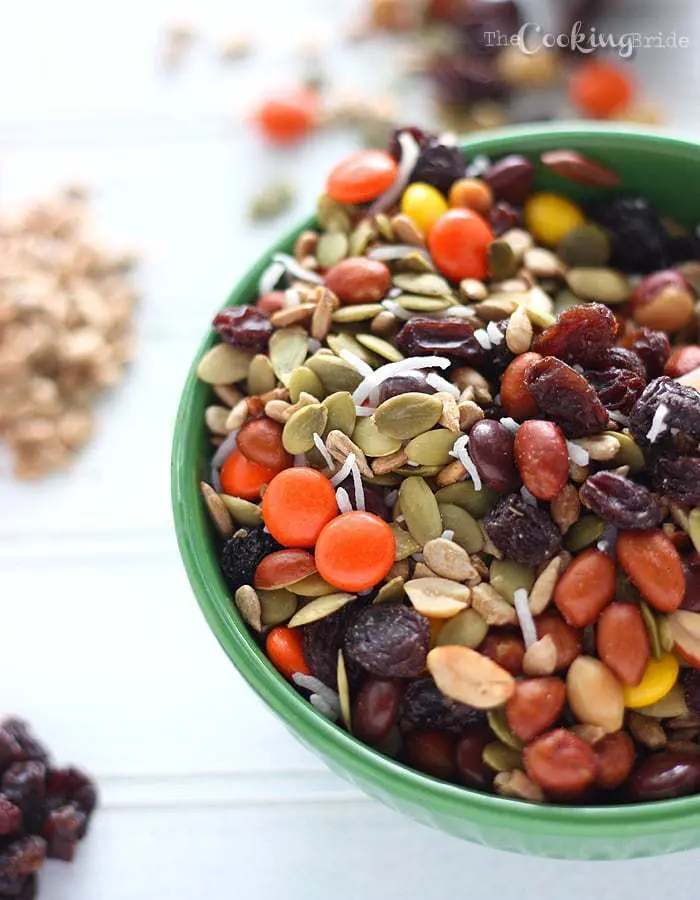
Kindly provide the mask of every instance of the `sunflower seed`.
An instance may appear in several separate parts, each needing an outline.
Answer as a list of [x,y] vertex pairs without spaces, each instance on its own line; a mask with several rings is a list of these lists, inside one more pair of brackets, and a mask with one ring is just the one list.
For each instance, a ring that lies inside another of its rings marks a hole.
[[337,679],[339,699],[342,719],[348,731],[352,732],[350,690],[346,667],[342,650],[338,650],[337,673]]
[[206,408],[205,413],[205,423],[208,429],[215,434],[227,435],[226,423],[231,410],[226,407],[213,405]]
[[205,482],[200,482],[200,489],[211,518],[219,534],[225,537],[230,537],[234,531],[232,518],[225,504],[213,488]]
[[304,606],[300,608],[288,622],[288,627],[293,628],[309,624],[327,617],[356,599],[356,595],[347,593],[335,593],[316,598],[310,601]]
[[526,675],[533,676],[545,676],[550,675],[555,671],[557,662],[557,650],[555,642],[551,635],[547,634],[526,648],[523,660],[523,671]]
[[263,628],[262,617],[262,610],[259,598],[254,588],[248,585],[243,585],[236,590],[234,597],[235,604],[244,621],[252,627],[256,632],[261,632]]
[[369,477],[373,474],[368,464],[364,452],[345,434],[339,430],[331,430],[326,437],[326,447],[328,451],[334,459],[342,464],[350,454],[354,455],[356,463],[362,475]]
[[533,337],[533,327],[526,310],[523,306],[519,306],[509,318],[505,336],[506,344],[508,348],[513,354],[518,355],[527,352],[530,348]]

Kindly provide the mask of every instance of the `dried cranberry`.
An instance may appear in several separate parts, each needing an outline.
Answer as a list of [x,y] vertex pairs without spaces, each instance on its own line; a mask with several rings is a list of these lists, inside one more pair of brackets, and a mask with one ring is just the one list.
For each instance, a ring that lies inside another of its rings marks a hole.
[[648,378],[652,379],[663,375],[665,365],[671,351],[670,344],[667,336],[663,332],[645,327],[634,331],[628,347],[640,357],[644,364]]
[[682,670],[681,680],[686,704],[691,713],[700,717],[700,670],[695,668],[686,668]]
[[630,428],[637,442],[642,445],[648,446],[650,442],[647,435],[651,428],[655,413],[662,403],[667,411],[663,423],[664,429],[660,439],[665,440],[670,434],[670,429],[675,429],[681,434],[695,441],[700,440],[700,392],[691,387],[683,385],[665,376],[652,380],[637,401],[630,416]]
[[582,486],[579,493],[581,501],[594,513],[605,521],[620,529],[641,530],[653,528],[659,525],[663,518],[663,511],[658,498],[644,487],[622,476],[610,471],[601,471],[589,477]]
[[267,314],[252,306],[224,307],[215,317],[213,321],[213,327],[222,340],[234,347],[245,350],[263,352],[267,350],[268,342],[273,329]]
[[431,73],[435,83],[440,101],[444,104],[459,106],[486,99],[501,99],[507,95],[508,90],[498,73],[495,65],[491,58],[471,56],[456,53],[439,59],[432,67]]
[[526,502],[519,494],[513,494],[505,498],[488,512],[484,520],[485,529],[494,546],[503,553],[505,557],[523,565],[536,566],[555,555],[561,549],[561,533],[547,512]]
[[483,711],[478,710],[447,697],[439,690],[431,676],[423,676],[409,683],[404,695],[401,723],[402,730],[407,731],[415,729],[437,730],[458,733],[470,725],[483,722],[485,718]]
[[586,379],[565,363],[554,357],[548,356],[530,366],[525,375],[525,382],[539,409],[560,425],[569,437],[579,437],[598,433],[604,429],[608,420],[607,411],[593,388]]
[[89,818],[97,806],[97,791],[94,781],[84,772],[74,767],[59,769],[49,769],[47,778],[46,795],[47,806],[51,809],[57,809],[69,803],[73,804]]
[[304,627],[303,632],[303,642],[304,656],[313,674],[325,684],[335,689],[337,685],[337,670],[338,652],[343,645],[346,630],[354,614],[354,610],[347,606],[337,612]]
[[429,394],[435,393],[436,389],[426,381],[426,375],[421,371],[416,370],[405,372],[399,375],[391,376],[382,381],[379,393],[379,403],[398,395],[409,392],[417,392]]
[[602,369],[613,367],[628,371],[642,379],[646,384],[647,374],[646,366],[638,352],[623,347],[615,346],[607,350],[601,357],[599,363],[593,367]]
[[602,404],[608,409],[628,413],[644,389],[646,382],[645,378],[640,377],[630,370],[614,367],[600,370],[586,370],[585,377],[593,386]]
[[419,676],[424,670],[429,644],[429,623],[425,617],[413,610],[396,603],[384,603],[367,607],[358,613],[345,634],[344,646],[346,656],[374,675],[390,678],[410,678]]
[[230,587],[234,590],[243,585],[252,585],[255,571],[260,562],[269,554],[282,548],[270,534],[264,531],[263,527],[259,526],[248,531],[245,536],[233,536],[226,541],[221,554],[221,567],[224,575]]
[[438,138],[429,138],[426,143],[421,149],[415,166],[410,177],[410,181],[430,184],[446,195],[453,183],[464,176],[466,166],[466,162],[463,154],[459,147],[442,144]]
[[0,855],[0,878],[24,877],[36,873],[44,863],[46,856],[46,842],[39,836],[27,836],[11,842]]
[[656,463],[652,474],[654,486],[659,493],[668,498],[692,506],[700,505],[700,457],[679,457],[674,459],[661,459]]
[[438,355],[443,356],[454,362],[466,363],[471,366],[479,366],[483,361],[485,351],[474,336],[474,327],[466,321],[458,318],[437,320],[414,318],[405,324],[398,334],[396,340],[397,347],[407,356]]
[[46,787],[46,769],[45,764],[37,761],[13,763],[2,776],[2,792],[8,800],[18,806],[25,816],[35,814],[41,809],[45,797]]
[[555,323],[543,331],[534,341],[533,350],[544,356],[553,356],[572,364],[577,363],[584,366],[596,366],[612,346],[619,327],[616,319],[608,307],[598,303],[576,305],[561,313]]
[[693,612],[700,612],[700,554],[696,553],[684,561],[684,568],[686,589],[682,604],[682,608]]
[[640,197],[622,197],[596,204],[591,210],[591,217],[608,230],[611,240],[611,265],[626,272],[644,274],[668,267],[667,237],[661,221],[647,199]]
[[6,836],[18,833],[22,827],[22,811],[16,804],[7,799],[4,795],[0,794],[0,836]]
[[521,222],[521,215],[519,210],[506,201],[498,201],[492,207],[488,216],[488,220],[495,237],[499,237],[512,228],[519,226]]
[[[10,717],[4,720],[0,726],[0,735],[6,734],[10,736],[15,744],[20,746],[20,755],[11,761],[34,760],[47,764],[49,760],[49,754],[46,748],[32,733],[27,723],[17,718]],[[2,768],[2,744],[0,740],[0,768]]]
[[74,858],[78,843],[85,833],[87,818],[74,804],[68,804],[50,812],[45,820],[42,832],[43,837],[47,840],[47,857],[71,862]]
[[531,192],[534,175],[534,167],[531,161],[520,154],[510,154],[493,163],[484,173],[482,177],[490,186],[496,198],[514,204],[521,204]]

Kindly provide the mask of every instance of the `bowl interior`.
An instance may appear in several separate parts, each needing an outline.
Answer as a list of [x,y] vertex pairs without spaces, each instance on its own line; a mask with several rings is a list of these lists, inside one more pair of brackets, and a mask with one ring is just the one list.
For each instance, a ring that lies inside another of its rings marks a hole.
[[[513,849],[559,856],[586,857],[646,855],[694,845],[694,838],[673,846],[643,842],[643,837],[692,829],[692,821],[700,812],[700,796],[631,806],[586,807],[537,806],[470,791],[419,774],[365,746],[324,718],[276,672],[256,643],[235,609],[220,573],[212,531],[199,494],[198,481],[208,477],[208,463],[211,453],[206,442],[203,412],[210,399],[210,389],[196,379],[194,363],[185,384],[175,430],[172,465],[172,493],[175,522],[181,552],[192,587],[203,612],[226,653],[263,700],[306,745],[324,757],[327,763],[374,795],[418,817],[463,836]],[[464,140],[462,146],[470,158],[479,153],[499,156],[518,151],[534,158],[544,150],[566,147],[588,153],[617,170],[623,177],[624,193],[640,193],[650,198],[662,212],[673,216],[685,225],[695,225],[698,210],[692,186],[700,181],[700,145],[642,130],[577,126],[537,126],[493,132]],[[254,300],[259,278],[274,251],[290,249],[297,234],[308,222],[284,238],[249,270],[226,301],[230,306]],[[591,198],[597,191],[576,186],[540,169],[536,187],[557,190],[579,199]],[[586,846],[595,841],[597,848],[624,839],[627,845],[608,852]],[[197,358],[215,341],[211,331],[201,345]],[[521,835],[520,843],[502,837],[510,831]],[[457,824],[467,820],[475,825],[468,833]],[[538,834],[546,843],[536,844]]]

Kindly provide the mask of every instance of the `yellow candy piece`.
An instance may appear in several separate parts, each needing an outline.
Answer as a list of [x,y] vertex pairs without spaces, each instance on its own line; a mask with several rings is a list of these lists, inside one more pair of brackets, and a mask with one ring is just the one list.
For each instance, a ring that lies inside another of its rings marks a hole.
[[526,202],[524,208],[525,225],[537,242],[549,246],[556,246],[566,234],[574,228],[584,224],[585,218],[582,209],[566,198],[557,194],[546,192],[541,192],[532,195]]
[[623,686],[624,703],[626,707],[636,709],[656,703],[666,696],[676,683],[679,672],[679,664],[676,658],[670,653],[664,653],[659,660],[651,659],[647,665],[642,681],[637,686]]
[[411,219],[423,236],[427,237],[436,222],[448,209],[448,204],[444,196],[434,187],[428,184],[417,182],[408,186],[403,194],[401,204],[401,211]]

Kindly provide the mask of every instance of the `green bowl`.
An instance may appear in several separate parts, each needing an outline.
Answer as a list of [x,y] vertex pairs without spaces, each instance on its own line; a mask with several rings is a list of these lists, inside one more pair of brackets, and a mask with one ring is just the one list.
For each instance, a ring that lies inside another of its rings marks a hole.
[[[195,378],[196,360],[185,383],[175,429],[172,464],[172,496],[178,541],[191,586],[210,627],[238,671],[293,734],[332,769],[371,796],[414,819],[464,839],[508,851],[550,857],[593,860],[632,858],[683,850],[700,846],[700,796],[647,804],[599,807],[569,807],[529,804],[467,790],[418,773],[370,749],[322,716],[278,674],[254,641],[235,608],[220,572],[211,529],[198,489],[199,479],[207,477],[209,456],[204,429],[204,410],[210,399],[210,389]],[[700,144],[630,127],[574,125],[554,127],[540,126],[494,131],[466,139],[462,145],[470,157],[477,153],[499,156],[518,151],[536,158],[541,151],[565,147],[589,153],[621,173],[625,190],[646,195],[663,211],[689,226],[698,212],[694,186],[700,186]],[[288,251],[301,228],[308,227],[309,222],[284,238],[249,270],[226,301],[228,305],[253,301],[258,279],[274,251]],[[536,185],[583,198],[596,192],[574,186],[552,174],[540,172]],[[200,348],[197,359],[215,342],[210,330]]]

